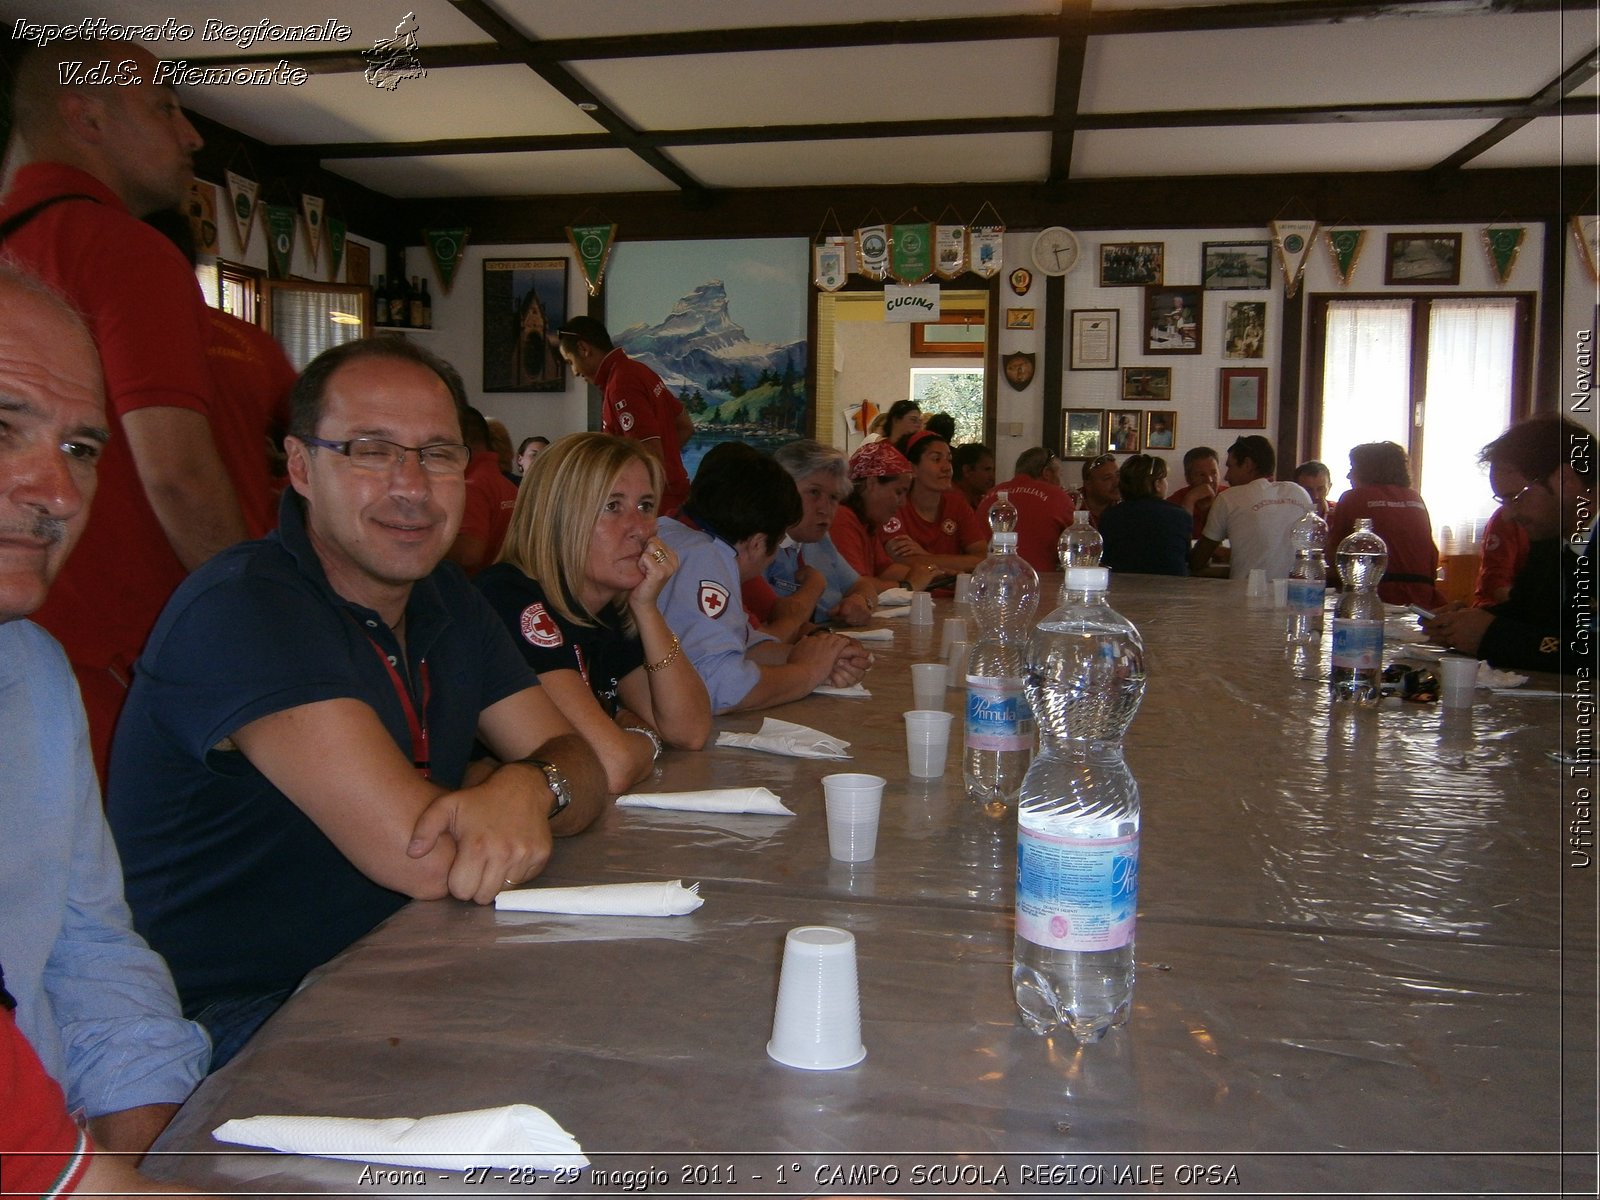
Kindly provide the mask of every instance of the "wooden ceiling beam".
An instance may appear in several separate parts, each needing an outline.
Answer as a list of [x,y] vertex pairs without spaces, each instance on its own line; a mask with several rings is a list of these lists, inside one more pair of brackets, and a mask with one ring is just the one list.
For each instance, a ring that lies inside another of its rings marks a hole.
[[1545,115],[1555,106],[1560,105],[1564,115],[1584,115],[1595,110],[1595,97],[1582,98],[1569,104],[1564,100],[1568,91],[1585,83],[1600,72],[1600,48],[1596,48],[1574,63],[1530,100],[1528,110],[1505,119],[1432,167],[1430,173],[1436,176],[1456,170],[1521,129],[1538,116]]
[[1062,0],[1061,31],[1058,38],[1047,183],[1059,183],[1070,177],[1077,122],[1082,101],[1082,82],[1088,45],[1087,24],[1091,15],[1090,0]]

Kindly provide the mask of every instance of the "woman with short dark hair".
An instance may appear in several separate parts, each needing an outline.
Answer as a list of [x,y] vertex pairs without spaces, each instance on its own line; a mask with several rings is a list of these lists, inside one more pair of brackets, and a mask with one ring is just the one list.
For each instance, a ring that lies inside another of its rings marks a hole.
[[1117,572],[1188,576],[1188,560],[1192,522],[1186,510],[1165,500],[1168,469],[1164,458],[1139,453],[1125,460],[1119,469],[1120,502],[1102,511],[1098,528],[1104,541],[1103,564]]

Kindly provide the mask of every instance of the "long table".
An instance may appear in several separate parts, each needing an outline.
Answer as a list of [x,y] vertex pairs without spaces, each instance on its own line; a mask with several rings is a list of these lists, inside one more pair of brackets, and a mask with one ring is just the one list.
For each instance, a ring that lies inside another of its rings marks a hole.
[[[932,628],[891,621],[893,643],[875,643],[870,700],[813,696],[772,712],[850,740],[848,765],[726,748],[665,755],[647,790],[765,784],[798,812],[794,818],[613,810],[589,833],[560,843],[544,879],[553,885],[678,878],[698,882],[706,905],[682,919],[516,915],[449,901],[412,904],[318,972],[231,1064],[205,1082],[158,1144],[154,1172],[226,1191],[623,1194],[1060,1194],[1071,1191],[1594,1194],[1595,1182],[1596,873],[1568,845],[1586,781],[1556,759],[1588,718],[1574,700],[1484,693],[1467,712],[1396,702],[1371,712],[1332,706],[1325,687],[1290,670],[1280,612],[1248,600],[1238,582],[1117,577],[1110,598],[1144,633],[1150,684],[1126,751],[1144,798],[1136,984],[1131,1022],[1092,1047],[1030,1034],[1016,1021],[1009,983],[1015,822],[989,819],[963,797],[957,732],[943,779],[908,778],[901,713],[910,706],[909,664],[937,657],[940,622],[959,610],[940,600]],[[574,1179],[430,1172],[425,1179],[364,1176],[356,1164],[223,1149],[209,1134],[222,1120],[263,1113],[411,1116],[516,1103],[541,1105],[580,1140],[595,1169]],[[866,1061],[842,1072],[786,1069],[766,1056],[784,932],[800,924],[840,925],[857,937]],[[888,778],[876,859],[853,867],[829,859],[819,779],[841,768]],[[719,729],[754,730],[761,715],[721,717]],[[1054,604],[1056,580],[1046,577],[1041,613]]]

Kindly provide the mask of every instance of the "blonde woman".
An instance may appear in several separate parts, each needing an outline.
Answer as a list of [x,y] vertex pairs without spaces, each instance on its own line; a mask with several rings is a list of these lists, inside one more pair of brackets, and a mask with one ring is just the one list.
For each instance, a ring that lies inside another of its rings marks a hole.
[[638,443],[599,433],[580,433],[558,440],[535,459],[521,486],[498,563],[479,574],[475,582],[503,620],[559,709],[588,741],[605,767],[609,790],[623,792],[650,773],[663,743],[683,749],[701,749],[710,734],[711,712],[706,687],[658,609],[655,600],[678,566],[676,555],[656,537],[657,510],[662,484],[661,465]]

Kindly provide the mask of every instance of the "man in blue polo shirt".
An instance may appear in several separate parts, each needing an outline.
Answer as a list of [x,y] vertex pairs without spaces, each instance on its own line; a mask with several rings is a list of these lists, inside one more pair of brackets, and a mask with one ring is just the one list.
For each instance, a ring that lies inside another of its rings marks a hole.
[[[373,340],[336,347],[311,363],[296,386],[287,448],[289,480],[275,534],[225,551],[188,579],[167,606],[146,646],[115,741],[107,810],[124,860],[136,926],[170,962],[186,1012],[213,1032],[215,1068],[226,1061],[305,976],[413,898],[453,897],[484,903],[541,871],[553,836],[587,828],[601,810],[605,779],[592,752],[545,696],[499,620],[456,567],[440,563],[462,520],[468,452],[442,363],[422,349],[399,340]],[[489,746],[499,763],[468,766],[475,738]]]

